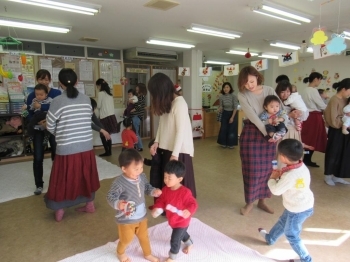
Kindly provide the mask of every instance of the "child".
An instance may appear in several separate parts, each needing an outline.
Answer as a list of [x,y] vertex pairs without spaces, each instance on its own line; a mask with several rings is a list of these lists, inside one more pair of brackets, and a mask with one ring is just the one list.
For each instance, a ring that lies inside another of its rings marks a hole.
[[349,134],[349,130],[348,132],[347,128],[350,127],[350,104],[346,105],[343,109],[344,117],[343,115],[342,122],[343,120],[342,132],[344,135],[348,135]]
[[321,97],[325,104],[328,104],[329,100],[329,98],[327,92],[326,93],[324,89],[318,89],[318,91]]
[[174,84],[175,92],[178,96],[182,96],[183,94],[183,92],[181,86],[180,86],[176,84],[175,86]]
[[279,160],[286,165],[288,165],[280,170],[273,170],[273,171],[268,182],[268,186],[274,195],[282,195],[285,209],[278,221],[268,233],[263,229],[259,227],[259,231],[266,241],[268,245],[274,244],[280,236],[285,235],[293,249],[300,257],[303,262],[313,261],[300,238],[300,234],[302,229],[302,225],[305,220],[313,214],[314,197],[312,192],[310,189],[310,173],[307,167],[302,163],[303,151],[303,146],[297,139],[285,139],[279,143],[277,152]]
[[131,118],[125,118],[123,121],[123,126],[124,124],[125,128],[122,132],[121,136],[122,140],[122,151],[123,151],[128,148],[134,148],[134,144],[137,143],[138,140],[136,135],[134,131],[132,130],[133,122]]
[[[288,98],[283,102],[285,104],[283,105],[289,106],[293,109],[291,110],[298,110],[302,112],[304,112],[308,114],[308,110],[301,96],[297,91],[297,89],[295,85],[291,85],[288,81],[288,83],[283,82],[280,84],[283,84],[290,85],[292,92]],[[295,126],[297,131],[301,131],[302,127],[302,122],[300,118],[295,118],[294,120],[293,118],[294,124]]]
[[151,186],[147,180],[146,176],[143,172],[143,157],[134,149],[125,149],[120,155],[118,159],[123,173],[114,180],[107,195],[107,201],[113,208],[117,210],[116,220],[118,225],[119,240],[118,245],[116,250],[118,259],[122,262],[130,261],[130,259],[125,253],[126,249],[136,235],[139,240],[145,259],[154,262],[159,262],[159,259],[155,257],[151,254],[151,249],[148,236],[145,200],[145,194],[153,196],[159,196],[162,192],[162,191]]
[[134,104],[138,102],[138,98],[137,98],[135,90],[131,89],[129,89],[128,92],[128,100],[126,109],[124,110],[123,117],[130,117],[131,110],[135,108]]
[[172,233],[170,242],[171,246],[169,253],[169,256],[165,262],[170,262],[174,261],[181,247],[181,241],[185,243],[185,247],[182,251],[186,254],[188,254],[192,248],[193,242],[190,236],[187,232],[191,217],[197,209],[197,203],[190,190],[180,183],[185,175],[185,167],[183,163],[175,160],[171,160],[166,165],[164,171],[164,181],[166,185],[162,190],[162,194],[157,200],[153,207],[152,214],[153,217],[157,217],[165,210],[168,222],[172,229]]
[[287,129],[284,123],[283,123],[285,115],[284,111],[280,109],[280,101],[278,97],[274,95],[269,95],[265,97],[265,98],[263,106],[265,110],[260,116],[260,118],[264,123],[268,134],[273,140],[277,141],[283,137],[286,133]]

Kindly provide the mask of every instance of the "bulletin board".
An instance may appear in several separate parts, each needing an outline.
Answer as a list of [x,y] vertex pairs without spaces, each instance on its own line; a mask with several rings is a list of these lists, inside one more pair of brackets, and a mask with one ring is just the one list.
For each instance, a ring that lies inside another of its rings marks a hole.
[[56,57],[42,56],[38,58],[39,69],[46,69],[51,73],[53,85],[58,88],[58,74],[62,68],[70,68],[74,70],[78,77],[78,82],[76,87],[80,92],[85,94],[90,97],[96,97],[95,86],[95,76],[94,72],[95,64],[95,60],[91,60],[82,58],[64,57]]
[[123,98],[124,93],[123,92],[123,87],[120,82],[120,80],[122,76],[122,65],[120,61],[111,61],[105,60],[107,61],[99,61],[99,76],[105,80],[109,85],[112,90],[111,91],[113,95],[113,97],[118,98]]

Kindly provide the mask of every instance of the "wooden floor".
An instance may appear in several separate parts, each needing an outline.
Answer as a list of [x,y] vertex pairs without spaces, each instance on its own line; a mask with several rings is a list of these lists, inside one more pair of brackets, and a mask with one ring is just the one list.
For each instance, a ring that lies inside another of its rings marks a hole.
[[[32,262],[44,262],[57,261],[81,252],[86,251],[105,244],[118,238],[117,229],[114,220],[114,210],[106,203],[106,195],[113,179],[101,181],[101,186],[96,195],[95,203],[97,210],[94,214],[76,213],[73,208],[67,209],[63,220],[59,223],[55,222],[53,212],[45,207],[42,195],[13,200],[0,204],[0,261],[5,262]],[[215,138],[195,140],[195,149],[194,164],[197,188],[199,208],[195,216],[203,222],[262,254],[280,261],[284,261],[288,258],[297,258],[284,236],[273,246],[267,246],[262,240],[257,232],[257,228],[262,227],[270,229],[283,211],[282,198],[274,196],[268,201],[269,205],[275,209],[275,215],[268,214],[255,207],[249,215],[245,217],[239,214],[239,208],[244,204],[243,185],[239,149],[224,149],[218,146]],[[310,168],[312,176],[312,189],[315,195],[315,214],[305,222],[302,237],[314,261],[327,261],[348,262],[350,254],[350,209],[349,205],[350,193],[350,186],[338,185],[334,187],[327,186],[323,181],[323,154],[315,153],[313,159],[322,166],[318,168]],[[116,165],[120,147],[113,147],[113,156],[104,158]],[[149,215],[149,226],[166,221],[163,217],[154,219]],[[145,157],[149,157],[149,152],[146,150],[141,153]],[[145,173],[149,174],[149,168],[145,166]],[[147,198],[148,204],[152,202],[152,198]],[[0,176],[12,174],[2,174],[0,165]],[[100,154],[102,150],[96,150],[96,154]],[[31,168],[31,162],[28,162],[28,168]],[[144,145],[149,143],[145,140]]]

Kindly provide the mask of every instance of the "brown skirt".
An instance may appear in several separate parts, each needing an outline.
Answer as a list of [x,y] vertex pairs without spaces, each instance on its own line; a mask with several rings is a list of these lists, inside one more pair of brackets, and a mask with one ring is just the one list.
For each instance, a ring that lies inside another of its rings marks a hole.
[[312,146],[316,149],[314,150],[322,153],[325,153],[326,149],[327,141],[327,136],[324,121],[322,117],[322,113],[317,111],[309,112],[309,116],[307,120],[303,122],[303,126],[302,128],[301,135],[302,141],[307,145]]
[[111,116],[106,117],[102,119],[100,119],[100,121],[104,127],[104,128],[107,132],[111,134],[115,133],[119,133],[120,131],[120,125],[118,128],[118,123],[115,115],[111,115]]

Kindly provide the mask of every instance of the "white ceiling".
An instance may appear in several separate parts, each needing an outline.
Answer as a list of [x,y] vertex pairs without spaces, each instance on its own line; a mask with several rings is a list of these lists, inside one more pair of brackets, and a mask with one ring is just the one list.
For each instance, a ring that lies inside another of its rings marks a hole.
[[[251,52],[264,52],[282,54],[289,50],[269,46],[268,40],[279,40],[299,44],[304,40],[308,42],[312,35],[312,30],[320,25],[328,30],[337,30],[339,21],[339,29],[350,28],[350,0],[295,0],[291,1],[281,0],[269,1],[305,13],[314,17],[310,24],[297,25],[261,15],[250,11],[249,5],[261,4],[261,0],[176,0],[181,4],[167,11],[163,11],[144,7],[148,0],[81,0],[81,2],[98,4],[102,6],[101,13],[95,16],[89,16],[22,4],[0,0],[0,16],[64,25],[73,27],[72,31],[67,34],[52,33],[32,30],[17,29],[13,30],[6,27],[0,27],[0,35],[5,36],[11,35],[16,38],[102,47],[116,49],[125,49],[133,47],[144,47],[176,51],[180,52],[184,49],[149,45],[144,42],[151,37],[193,43],[205,56],[209,60],[219,60],[237,63],[241,63],[249,60],[241,56],[226,54],[224,50],[235,49],[245,51],[249,47]],[[235,31],[244,33],[241,38],[232,40],[187,32],[186,29],[193,23]],[[98,42],[93,43],[78,41],[82,37],[88,37],[99,38]],[[322,5],[320,17],[320,7],[323,2],[327,4]],[[339,3],[341,3],[339,16]]]

